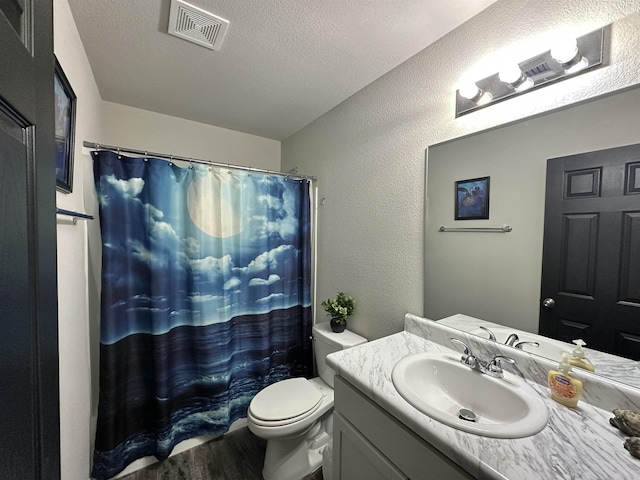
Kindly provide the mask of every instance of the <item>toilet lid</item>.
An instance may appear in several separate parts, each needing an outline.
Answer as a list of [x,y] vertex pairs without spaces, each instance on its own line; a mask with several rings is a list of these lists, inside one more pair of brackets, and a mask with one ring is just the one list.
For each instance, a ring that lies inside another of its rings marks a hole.
[[266,421],[275,421],[288,419],[297,417],[307,412],[317,406],[320,402],[322,398],[322,394],[319,389],[315,387],[305,378],[292,378],[275,383],[265,388],[256,395],[250,404],[251,414],[258,419]]

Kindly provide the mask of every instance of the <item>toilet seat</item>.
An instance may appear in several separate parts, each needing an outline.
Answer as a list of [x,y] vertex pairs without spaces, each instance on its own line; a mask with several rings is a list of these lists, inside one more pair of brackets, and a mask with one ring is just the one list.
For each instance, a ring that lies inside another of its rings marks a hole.
[[314,413],[322,404],[323,395],[321,391],[305,378],[292,378],[275,383],[265,388],[256,395],[249,406],[249,414],[251,418],[257,425],[273,427],[287,425],[304,419]]

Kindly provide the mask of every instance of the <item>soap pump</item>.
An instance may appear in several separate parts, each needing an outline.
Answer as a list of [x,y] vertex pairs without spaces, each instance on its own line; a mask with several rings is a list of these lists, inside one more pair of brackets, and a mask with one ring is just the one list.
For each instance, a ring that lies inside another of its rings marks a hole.
[[570,354],[567,352],[563,352],[561,362],[559,363],[558,370],[550,370],[548,374],[548,382],[551,392],[551,397],[557,402],[572,408],[576,407],[583,390],[582,382],[573,373],[569,360]]
[[586,344],[582,339],[576,339],[571,342],[577,345],[573,350],[572,355],[569,359],[569,363],[573,366],[587,370],[593,372],[595,371],[595,368],[591,362],[586,358],[582,349]]

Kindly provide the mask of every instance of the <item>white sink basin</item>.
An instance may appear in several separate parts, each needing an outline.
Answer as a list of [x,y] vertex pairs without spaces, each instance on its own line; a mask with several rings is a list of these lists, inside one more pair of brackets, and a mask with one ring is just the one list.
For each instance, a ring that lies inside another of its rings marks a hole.
[[[505,343],[510,334],[515,333],[519,336],[518,342],[539,342],[539,347],[528,345],[523,345],[522,349],[526,352],[542,356],[549,359],[554,360],[559,362],[562,358],[562,352],[572,352],[575,345],[570,344],[538,335],[522,331],[507,327],[492,327],[490,329],[496,337],[496,341],[500,343]],[[488,339],[488,333],[482,329],[478,329],[468,332]]]
[[[457,429],[484,436],[499,438],[518,438],[536,434],[546,426],[548,418],[547,408],[534,390],[521,379],[505,371],[503,379],[493,378],[460,363],[460,354],[424,353],[406,357],[397,363],[392,372],[392,381],[399,394],[413,407],[432,418]],[[476,422],[460,419],[460,413],[462,409],[472,411],[476,418]]]

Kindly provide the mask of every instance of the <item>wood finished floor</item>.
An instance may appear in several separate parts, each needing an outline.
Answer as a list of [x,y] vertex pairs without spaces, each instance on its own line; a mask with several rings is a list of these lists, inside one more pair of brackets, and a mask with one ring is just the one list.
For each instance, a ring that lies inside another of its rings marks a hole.
[[[261,472],[266,448],[266,441],[254,435],[245,427],[214,440],[127,475],[121,480],[259,480],[263,479]],[[302,480],[323,480],[321,469],[306,477]]]

